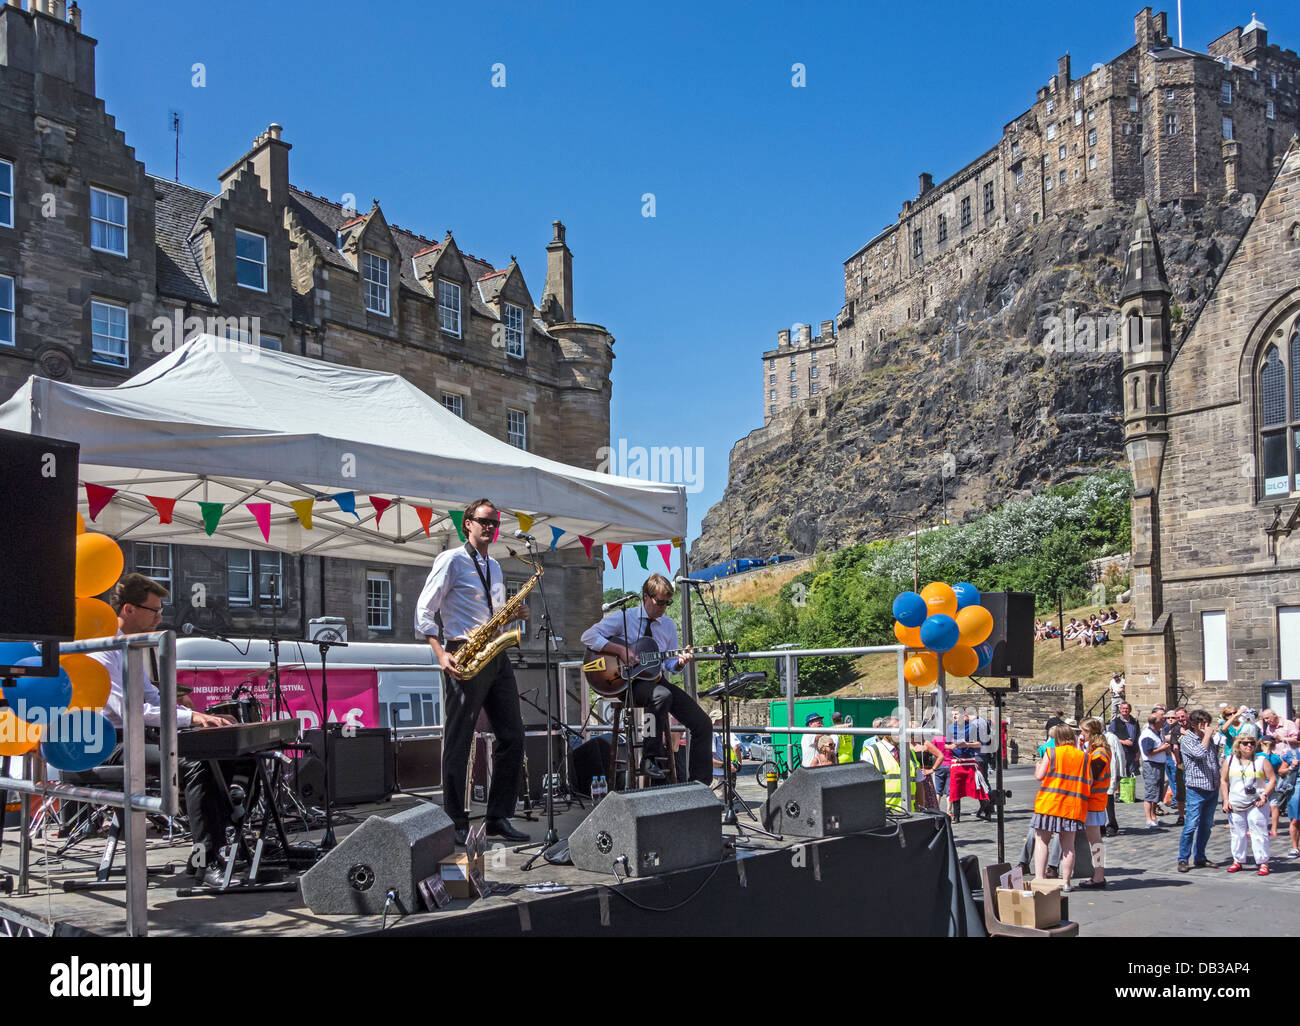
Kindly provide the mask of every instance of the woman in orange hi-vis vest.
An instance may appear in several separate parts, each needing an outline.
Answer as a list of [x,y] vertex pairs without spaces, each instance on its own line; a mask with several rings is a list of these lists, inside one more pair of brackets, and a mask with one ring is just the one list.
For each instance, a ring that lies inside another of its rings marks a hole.
[[1104,888],[1106,884],[1104,872],[1105,862],[1105,843],[1101,832],[1106,823],[1108,795],[1111,778],[1110,764],[1111,753],[1104,726],[1098,718],[1087,718],[1081,725],[1081,746],[1086,753],[1089,787],[1085,825],[1094,871],[1091,879],[1081,880],[1076,886],[1081,889]]
[[1034,775],[1041,783],[1035,802],[1031,824],[1036,834],[1034,865],[1036,878],[1045,879],[1050,843],[1055,833],[1062,851],[1059,870],[1064,894],[1069,892],[1074,859],[1075,832],[1084,825],[1090,788],[1088,778],[1086,754],[1075,746],[1077,738],[1075,729],[1059,723],[1050,731],[1055,746],[1047,748]]

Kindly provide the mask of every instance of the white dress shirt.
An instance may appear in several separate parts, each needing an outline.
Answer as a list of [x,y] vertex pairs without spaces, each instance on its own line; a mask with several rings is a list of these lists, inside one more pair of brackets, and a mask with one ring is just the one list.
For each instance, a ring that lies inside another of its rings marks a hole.
[[472,555],[465,546],[440,553],[436,558],[418,600],[415,616],[415,629],[426,636],[437,637],[439,630],[433,614],[440,612],[446,640],[465,639],[471,629],[486,622],[491,617],[481,576],[486,562],[491,588],[493,611],[499,611],[506,601],[505,581],[499,562],[489,557],[485,560],[476,553]]
[[[651,620],[650,636],[660,652],[678,649],[678,633],[674,622],[666,615],[650,620],[643,604],[634,610],[612,610],[582,635],[583,644],[594,651],[603,651],[607,643],[622,636],[629,644],[644,635],[646,621]],[[671,673],[679,672],[681,662],[676,658],[670,658],[662,664],[665,671]]]
[[[105,666],[110,676],[110,695],[105,706],[105,713],[110,722],[119,729],[123,726],[123,714],[124,695],[122,681],[122,660],[124,654],[120,649],[86,653],[91,658]],[[143,690],[144,698],[144,725],[157,727],[161,726],[161,695],[146,671]],[[177,705],[176,722],[178,729],[192,726],[192,709]],[[118,631],[115,636],[122,637],[122,632]]]

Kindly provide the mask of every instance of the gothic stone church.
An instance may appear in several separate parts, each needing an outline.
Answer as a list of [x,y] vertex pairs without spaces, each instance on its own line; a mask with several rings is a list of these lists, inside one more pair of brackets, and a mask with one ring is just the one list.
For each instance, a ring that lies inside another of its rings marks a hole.
[[1126,450],[1134,477],[1132,575],[1135,625],[1125,632],[1129,695],[1143,714],[1156,701],[1211,708],[1220,701],[1245,702],[1259,709],[1262,682],[1281,679],[1297,685],[1294,701],[1300,703],[1300,145],[1294,139],[1248,230],[1184,342],[1173,348],[1169,333],[1170,292],[1145,200],[1139,202],[1121,300],[1127,335],[1123,376]]

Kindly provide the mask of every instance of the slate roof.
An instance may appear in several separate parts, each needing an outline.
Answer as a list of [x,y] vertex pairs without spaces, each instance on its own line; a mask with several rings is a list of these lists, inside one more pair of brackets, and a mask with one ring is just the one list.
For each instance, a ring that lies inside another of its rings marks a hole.
[[166,296],[210,304],[212,299],[189,241],[200,214],[210,198],[207,193],[150,175],[155,189],[155,233],[158,291]]

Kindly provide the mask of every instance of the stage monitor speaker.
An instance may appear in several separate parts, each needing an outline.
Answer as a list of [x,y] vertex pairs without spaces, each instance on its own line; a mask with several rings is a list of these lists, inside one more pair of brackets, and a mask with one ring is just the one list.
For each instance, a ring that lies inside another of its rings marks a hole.
[[1028,593],[1010,592],[983,592],[980,603],[992,614],[994,625],[988,640],[993,646],[993,659],[984,676],[998,678],[1029,678],[1033,676],[1034,634],[1034,596]]
[[[343,805],[389,800],[395,790],[395,757],[391,731],[387,728],[354,728],[349,735],[339,731],[331,739],[329,775],[331,802]],[[304,732],[304,741],[311,745],[312,755],[300,757],[299,761],[323,758],[323,734],[320,728]],[[299,770],[303,781],[314,780],[315,771],[310,763]]]
[[886,820],[884,775],[873,765],[861,762],[831,766],[798,768],[777,788],[764,808],[764,828],[783,835],[813,838],[831,837],[874,829],[883,826]]
[[570,789],[580,795],[590,797],[591,782],[593,778],[609,774],[610,739],[608,735],[600,735],[592,738],[570,752],[571,763],[569,779]]
[[423,804],[390,817],[370,816],[300,878],[300,889],[303,901],[314,915],[375,914],[383,913],[388,890],[394,890],[405,912],[421,911],[421,900],[416,886],[422,880],[439,873],[439,861],[452,853],[454,846],[454,824],[439,805]]
[[569,839],[569,850],[574,867],[609,876],[617,865],[620,877],[647,877],[718,862],[722,856],[721,803],[709,787],[696,781],[631,791],[609,793],[575,830]]
[[0,466],[5,467],[4,488],[0,490],[0,522],[3,526],[3,538],[0,542],[0,563],[15,573],[27,568],[21,588],[12,584],[0,590],[0,639],[35,641],[71,641],[75,634],[75,604],[76,524],[79,444],[11,431],[0,431]]

